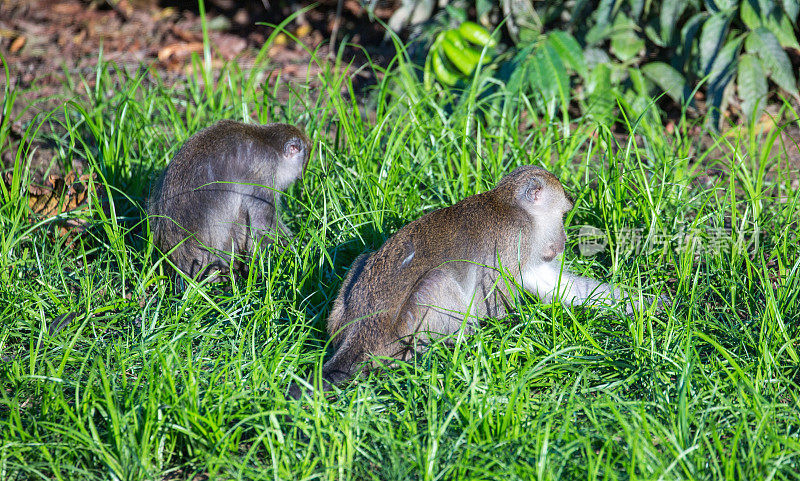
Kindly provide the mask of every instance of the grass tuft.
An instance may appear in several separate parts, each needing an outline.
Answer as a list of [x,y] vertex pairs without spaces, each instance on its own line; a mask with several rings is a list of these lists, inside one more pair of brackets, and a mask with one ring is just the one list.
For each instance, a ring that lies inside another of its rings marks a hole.
[[[101,58],[90,77],[71,79],[72,97],[59,108],[30,122],[15,152],[12,187],[4,190],[0,218],[0,479],[186,479],[205,474],[211,479],[796,479],[800,461],[798,378],[800,263],[798,256],[798,171],[783,161],[798,149],[776,131],[690,138],[687,119],[671,134],[664,133],[655,111],[619,121],[623,134],[590,119],[537,118],[530,98],[512,96],[479,71],[465,91],[427,92],[399,43],[390,69],[367,63],[379,80],[364,103],[345,72],[315,58],[321,74],[300,85],[285,85],[263,62],[247,73],[230,63],[213,77],[207,52],[185,84],[168,86],[146,67],[130,73]],[[617,282],[638,296],[666,294],[675,301],[666,313],[640,312],[631,317],[611,308],[567,308],[524,297],[508,319],[487,319],[479,332],[456,345],[438,344],[412,361],[374,372],[328,399],[319,396],[303,404],[284,400],[288,385],[319,367],[325,355],[324,321],[349,265],[359,253],[378,248],[395,230],[426,213],[492,187],[503,174],[527,162],[543,165],[559,176],[577,203],[569,218],[567,262],[580,273]],[[252,261],[257,274],[225,288],[194,283],[181,293],[173,290],[152,247],[143,208],[152,180],[190,135],[222,118],[301,124],[311,137],[315,151],[304,179],[286,194],[283,216],[297,240]],[[48,219],[28,224],[26,190],[31,150],[46,129],[58,165],[81,163],[97,174],[97,189],[106,200],[79,214],[93,224],[71,247],[48,230]],[[607,234],[607,248],[591,258],[579,255],[580,226],[594,226]],[[0,147],[9,149],[9,117],[19,92],[6,80],[0,127]],[[782,127],[796,133],[797,121]]]

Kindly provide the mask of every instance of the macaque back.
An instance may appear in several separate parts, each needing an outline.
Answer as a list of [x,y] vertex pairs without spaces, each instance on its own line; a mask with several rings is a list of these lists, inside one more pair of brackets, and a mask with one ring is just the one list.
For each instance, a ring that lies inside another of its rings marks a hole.
[[204,277],[216,271],[224,275],[231,269],[246,272],[249,255],[289,233],[278,217],[280,194],[302,175],[310,154],[310,141],[301,129],[287,124],[254,125],[228,120],[224,120],[199,132],[186,141],[157,181],[148,201],[148,211],[154,243],[178,269],[191,277]]
[[[375,356],[404,359],[436,336],[462,335],[477,328],[480,317],[503,317],[510,302],[523,289],[545,300],[557,297],[567,304],[578,304],[595,297],[608,304],[622,300],[633,306],[637,304],[612,285],[576,275],[562,268],[560,258],[566,243],[563,218],[573,205],[558,179],[547,170],[534,166],[522,166],[504,177],[493,190],[469,197],[454,205],[430,213],[400,229],[377,252],[362,255],[355,260],[341,288],[328,319],[327,330],[336,351],[322,368],[322,389],[348,379],[370,364],[369,359]],[[296,383],[290,390],[290,396],[300,397],[302,390]]]

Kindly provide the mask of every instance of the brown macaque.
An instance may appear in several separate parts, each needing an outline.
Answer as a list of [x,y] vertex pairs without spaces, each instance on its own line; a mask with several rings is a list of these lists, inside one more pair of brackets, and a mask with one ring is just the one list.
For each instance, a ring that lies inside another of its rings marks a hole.
[[148,212],[154,243],[180,271],[193,278],[202,278],[216,273],[247,272],[248,256],[290,233],[278,218],[279,195],[301,176],[309,159],[311,144],[305,133],[296,127],[280,123],[253,125],[224,119],[190,137],[172,160],[156,183],[148,201]]
[[[467,198],[452,206],[432,212],[400,229],[377,252],[362,255],[354,261],[335,301],[326,326],[336,353],[322,366],[322,388],[350,379],[374,356],[405,359],[437,337],[467,334],[475,330],[481,317],[504,317],[520,287],[546,301],[557,297],[567,305],[579,305],[593,298],[605,303],[625,302],[629,313],[639,304],[611,285],[576,275],[562,268],[561,256],[566,240],[563,218],[573,205],[559,180],[544,168],[524,165],[503,178],[494,189]],[[288,392],[295,399],[304,391],[295,383]]]

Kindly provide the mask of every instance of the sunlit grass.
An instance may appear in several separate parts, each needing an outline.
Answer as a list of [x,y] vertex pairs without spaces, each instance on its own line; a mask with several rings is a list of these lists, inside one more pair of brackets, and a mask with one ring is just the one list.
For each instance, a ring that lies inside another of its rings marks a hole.
[[[530,100],[494,87],[490,77],[477,74],[467,93],[426,91],[402,55],[382,74],[364,106],[347,77],[330,68],[303,85],[264,84],[266,65],[245,73],[231,63],[212,81],[197,58],[196,73],[184,84],[166,88],[150,71],[124,72],[101,60],[90,78],[74,79],[75,98],[48,116],[35,118],[19,145],[14,190],[3,193],[0,265],[0,479],[189,479],[197,473],[218,479],[797,479],[800,447],[797,370],[799,293],[797,172],[781,168],[777,158],[796,146],[782,145],[774,131],[758,136],[716,137],[719,148],[699,151],[680,127],[670,136],[648,117],[620,121],[627,136],[587,120],[537,119]],[[527,162],[545,166],[559,176],[577,203],[569,218],[567,260],[577,272],[617,282],[639,296],[667,293],[675,302],[664,313],[640,312],[629,318],[615,308],[571,309],[523,298],[508,319],[486,319],[482,331],[455,346],[441,343],[409,363],[372,373],[326,399],[322,395],[300,403],[283,399],[290,382],[319,367],[326,354],[325,319],[350,262],[360,253],[378,248],[396,229],[430,211],[492,187],[503,174]],[[283,217],[297,237],[290,246],[255,260],[257,274],[226,288],[196,284],[181,292],[174,290],[150,244],[143,206],[154,176],[193,132],[224,118],[297,123],[306,129],[315,147],[306,176],[286,196]],[[48,221],[28,224],[25,168],[40,121],[58,131],[55,162],[68,166],[76,156],[92,167],[107,201],[75,215],[90,219],[93,225],[73,247],[54,237]],[[583,224],[606,232],[611,244],[595,257],[580,257],[576,238]],[[724,172],[709,184],[700,180],[709,167]],[[3,112],[20,96],[6,87]],[[55,320],[71,314],[71,322],[51,335]],[[8,149],[7,123],[0,125],[0,147]]]

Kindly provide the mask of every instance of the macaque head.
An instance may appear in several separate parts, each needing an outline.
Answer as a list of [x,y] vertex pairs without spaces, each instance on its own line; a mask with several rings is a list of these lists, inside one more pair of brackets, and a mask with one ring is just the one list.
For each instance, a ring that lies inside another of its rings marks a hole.
[[543,259],[548,262],[564,251],[566,239],[564,227],[564,217],[573,208],[573,202],[565,191],[560,181],[552,174],[543,168],[534,166],[523,166],[518,168],[501,180],[497,188],[505,187],[509,189],[513,197],[512,202],[520,207],[531,216],[534,224],[535,240],[541,250]]
[[265,139],[269,139],[268,144],[279,150],[276,154],[278,160],[275,175],[276,182],[275,189],[284,190],[292,183],[301,176],[308,162],[311,149],[311,142],[304,132],[296,127],[288,124],[273,123],[263,126]]

